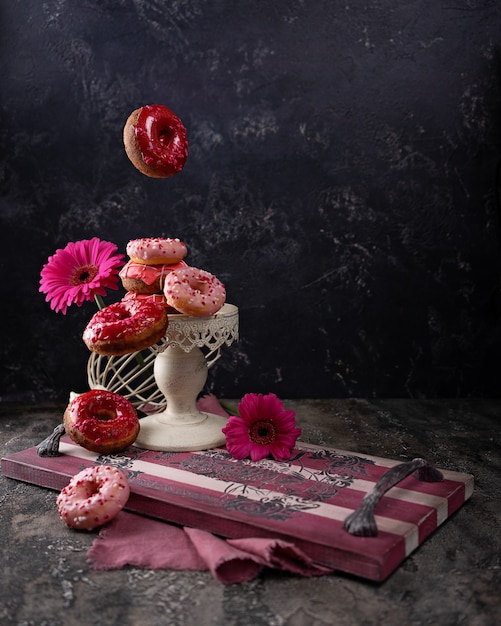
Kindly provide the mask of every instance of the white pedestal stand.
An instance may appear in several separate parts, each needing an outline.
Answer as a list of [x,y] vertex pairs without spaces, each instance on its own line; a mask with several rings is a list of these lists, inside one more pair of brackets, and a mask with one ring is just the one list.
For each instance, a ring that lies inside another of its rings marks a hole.
[[[164,411],[141,418],[140,433],[134,444],[138,447],[151,450],[168,451],[192,451],[212,448],[225,444],[225,437],[221,430],[226,423],[226,419],[211,413],[200,412],[196,406],[197,397],[206,382],[209,366],[219,357],[220,349],[225,344],[229,346],[238,338],[238,310],[236,306],[226,303],[221,310],[210,318],[196,318],[178,314],[169,316],[169,326],[154,364],[154,373],[156,384],[165,397],[167,405]],[[208,354],[204,356],[201,348],[208,348]]]

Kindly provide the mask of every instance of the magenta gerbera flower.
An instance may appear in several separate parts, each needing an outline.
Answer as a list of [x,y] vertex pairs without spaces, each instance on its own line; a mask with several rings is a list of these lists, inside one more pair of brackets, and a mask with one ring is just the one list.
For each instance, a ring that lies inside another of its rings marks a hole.
[[239,416],[231,416],[228,420],[227,424],[222,430],[226,437],[226,448],[235,459],[243,459],[249,457],[254,461],[258,461],[270,455],[277,461],[284,461],[289,459],[297,439],[302,431],[296,427],[295,416],[295,411],[284,409],[283,404],[274,393],[265,395],[259,394],[245,394],[238,406]]
[[91,300],[98,296],[105,296],[108,289],[118,289],[118,268],[123,265],[123,254],[116,254],[117,246],[110,242],[100,240],[95,237],[91,239],[68,243],[64,249],[58,249],[54,255],[50,257],[41,272],[40,291],[46,294],[46,300],[54,311],[66,314],[68,306],[75,304],[80,307],[83,302]]

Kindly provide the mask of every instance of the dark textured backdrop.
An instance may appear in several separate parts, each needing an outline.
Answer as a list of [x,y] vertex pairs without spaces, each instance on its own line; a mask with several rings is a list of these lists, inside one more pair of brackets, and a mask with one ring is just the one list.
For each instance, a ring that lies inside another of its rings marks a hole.
[[[284,397],[497,395],[500,385],[500,321],[491,305],[499,283],[499,238],[494,177],[500,150],[500,69],[497,58],[501,35],[501,6],[497,0],[346,0],[176,0],[27,0],[1,3],[1,270],[3,278],[0,399],[25,398],[65,399],[70,389],[84,390],[87,351],[80,338],[83,328],[95,309],[91,302],[64,315],[53,313],[38,290],[39,273],[48,256],[68,242],[95,236],[116,242],[123,253],[128,239],[143,236],[178,236],[188,244],[190,263],[215,273],[226,283],[229,301],[241,307],[241,342],[226,352],[208,378],[211,391],[233,398],[247,391],[273,391]],[[135,107],[154,102],[166,104],[181,117],[188,130],[191,151],[184,171],[168,180],[147,179],[133,168],[123,150],[121,135],[125,119]]]

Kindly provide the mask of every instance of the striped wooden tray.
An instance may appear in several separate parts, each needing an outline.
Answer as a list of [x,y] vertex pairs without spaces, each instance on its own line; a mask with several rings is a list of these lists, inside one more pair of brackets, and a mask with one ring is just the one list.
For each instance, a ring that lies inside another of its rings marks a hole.
[[372,490],[376,482],[387,470],[401,462],[298,442],[289,462],[234,460],[223,447],[199,452],[163,452],[143,450],[132,446],[121,454],[101,456],[86,450],[63,437],[58,457],[39,457],[33,447],[2,459],[2,471],[5,476],[60,491],[80,469],[96,464],[114,464],[126,472],[131,488],[128,510],[178,524],[200,528],[229,538],[246,537],[277,537],[292,541],[320,564],[376,581],[382,581],[438,527],[472,495],[474,482],[472,475],[442,470],[444,478],[442,482],[426,483],[411,475],[387,492],[376,506],[377,537],[360,537],[351,535],[342,527],[346,517],[359,506],[365,494]]

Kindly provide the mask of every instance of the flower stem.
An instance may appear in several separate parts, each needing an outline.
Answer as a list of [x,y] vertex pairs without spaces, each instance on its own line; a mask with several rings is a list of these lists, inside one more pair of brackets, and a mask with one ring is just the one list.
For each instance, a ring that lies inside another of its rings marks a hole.
[[105,306],[102,296],[98,294],[95,294],[94,297],[95,302],[99,310],[102,310]]
[[137,352],[135,355],[135,357],[136,361],[141,368],[144,368],[145,364],[143,356],[141,352]]
[[238,416],[239,418],[239,413],[237,408],[233,405],[232,404],[225,401],[219,399],[218,401],[222,408],[228,412],[230,416]]

